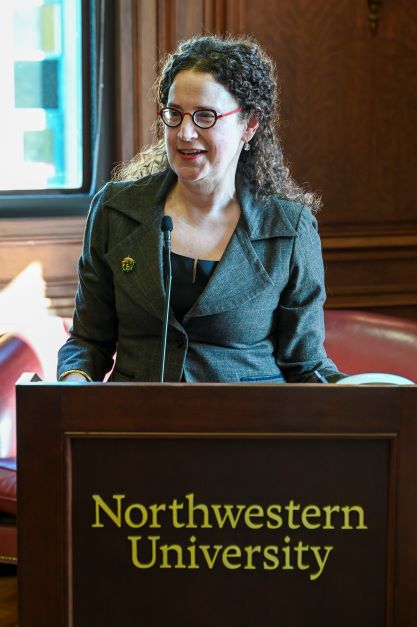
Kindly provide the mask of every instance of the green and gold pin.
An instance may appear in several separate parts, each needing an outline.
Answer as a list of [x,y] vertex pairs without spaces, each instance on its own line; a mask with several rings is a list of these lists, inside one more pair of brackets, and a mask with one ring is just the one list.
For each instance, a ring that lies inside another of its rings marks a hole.
[[122,259],[121,264],[121,265],[123,272],[130,272],[134,270],[136,263],[136,262],[131,256],[127,256]]

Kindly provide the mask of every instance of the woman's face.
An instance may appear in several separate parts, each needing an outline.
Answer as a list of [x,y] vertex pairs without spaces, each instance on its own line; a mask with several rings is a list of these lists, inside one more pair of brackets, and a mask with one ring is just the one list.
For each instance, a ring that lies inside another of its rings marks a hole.
[[[212,128],[203,129],[196,126],[189,115],[184,116],[180,126],[173,128],[165,126],[165,139],[168,159],[171,167],[182,183],[205,183],[210,189],[219,184],[234,184],[236,169],[243,143],[252,137],[253,132],[247,129],[248,124],[240,118],[239,112],[218,120]],[[238,108],[239,104],[223,85],[219,83],[208,73],[203,73],[191,70],[184,70],[177,74],[169,90],[167,106],[189,113],[204,109],[213,109],[219,114],[228,112]]]

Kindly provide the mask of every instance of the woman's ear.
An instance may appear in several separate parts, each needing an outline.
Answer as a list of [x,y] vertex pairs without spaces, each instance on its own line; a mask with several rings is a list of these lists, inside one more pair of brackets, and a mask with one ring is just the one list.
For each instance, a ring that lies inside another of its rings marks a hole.
[[252,114],[249,118],[246,124],[244,132],[242,136],[242,141],[249,142],[252,138],[256,131],[259,126],[261,119],[258,114]]

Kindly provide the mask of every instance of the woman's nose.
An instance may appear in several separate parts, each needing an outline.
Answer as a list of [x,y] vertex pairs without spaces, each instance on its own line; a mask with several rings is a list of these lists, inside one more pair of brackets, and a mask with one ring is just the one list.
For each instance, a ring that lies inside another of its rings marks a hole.
[[183,119],[179,128],[178,137],[183,140],[188,141],[197,137],[198,133],[197,129],[192,119],[191,115],[184,115]]

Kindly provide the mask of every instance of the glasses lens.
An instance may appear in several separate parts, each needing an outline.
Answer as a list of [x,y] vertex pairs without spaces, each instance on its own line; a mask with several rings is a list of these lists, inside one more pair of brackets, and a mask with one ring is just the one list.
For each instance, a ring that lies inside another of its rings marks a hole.
[[201,110],[195,112],[193,118],[196,125],[202,128],[209,128],[214,125],[216,120],[216,116],[214,112],[209,110]]
[[174,109],[166,108],[161,110],[161,116],[165,124],[172,127],[178,126],[181,122],[182,117],[180,112]]

